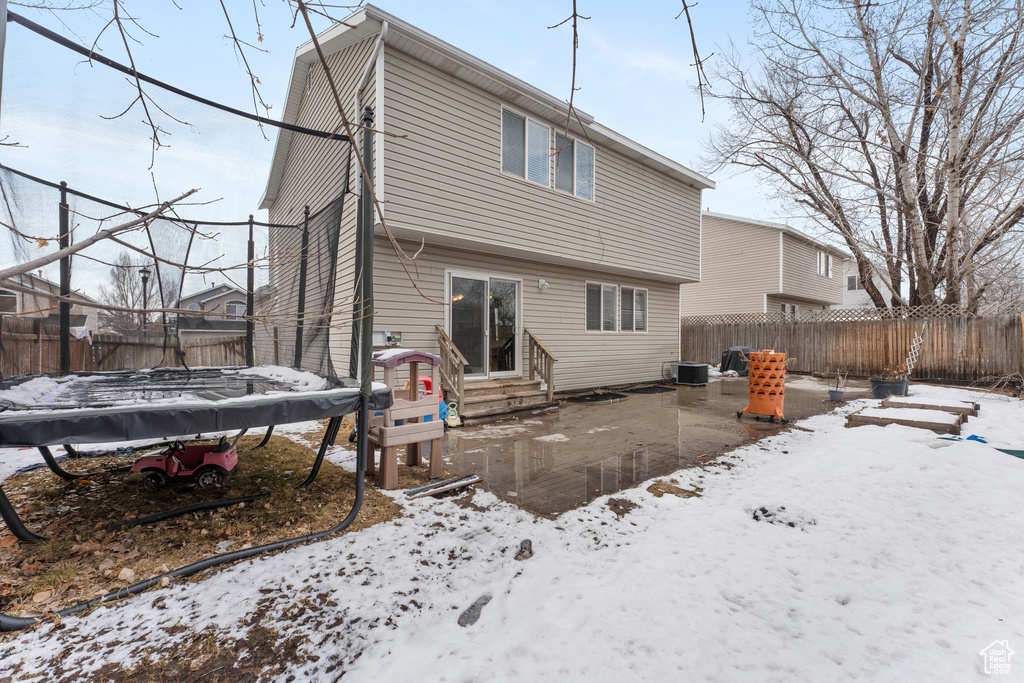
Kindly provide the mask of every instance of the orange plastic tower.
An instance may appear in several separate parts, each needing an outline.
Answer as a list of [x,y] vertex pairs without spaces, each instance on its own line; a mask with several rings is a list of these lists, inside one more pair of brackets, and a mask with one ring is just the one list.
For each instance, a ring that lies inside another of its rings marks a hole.
[[784,420],[783,408],[784,404],[786,365],[786,353],[775,353],[772,349],[749,353],[748,365],[748,380],[749,402],[742,412],[769,416]]

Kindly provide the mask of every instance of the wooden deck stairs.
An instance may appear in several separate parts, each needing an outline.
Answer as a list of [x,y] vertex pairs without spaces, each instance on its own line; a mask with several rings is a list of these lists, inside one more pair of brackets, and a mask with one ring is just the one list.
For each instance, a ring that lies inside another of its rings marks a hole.
[[470,380],[466,381],[461,416],[464,424],[468,426],[528,415],[558,410],[558,401],[549,399],[547,389],[543,388],[540,380],[510,378],[506,379]]
[[464,378],[467,361],[441,326],[437,324],[439,350],[442,361],[440,376],[444,389],[446,402],[457,402],[462,423],[467,426],[556,410],[559,404],[554,399],[554,364],[557,360],[529,330],[523,330],[528,349],[527,378],[468,380]]

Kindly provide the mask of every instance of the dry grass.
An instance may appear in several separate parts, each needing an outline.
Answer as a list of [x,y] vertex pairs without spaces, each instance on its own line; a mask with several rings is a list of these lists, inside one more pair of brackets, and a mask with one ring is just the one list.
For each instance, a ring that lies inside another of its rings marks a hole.
[[[316,454],[309,449],[283,437],[273,437],[265,449],[244,452],[258,442],[259,436],[239,441],[240,461],[237,470],[215,489],[197,489],[181,481],[155,493],[142,490],[140,474],[105,474],[75,481],[63,481],[46,469],[10,477],[3,486],[28,527],[51,538],[46,544],[19,543],[11,536],[0,536],[0,574],[6,579],[0,587],[0,612],[27,616],[56,610],[216,554],[325,530],[339,523],[353,506],[356,476],[325,460],[316,481],[304,489],[294,489],[308,474]],[[119,522],[202,501],[256,494],[269,494],[251,503],[191,514],[133,528],[117,529]],[[375,489],[370,479],[360,513],[349,530],[358,530],[402,515],[401,506]],[[73,471],[94,470],[127,464],[126,459],[114,457],[65,462],[65,468]],[[399,479],[402,489],[427,483],[426,467],[401,467]],[[348,430],[343,429],[337,441],[345,444]],[[320,434],[310,434],[310,440],[317,441]]]

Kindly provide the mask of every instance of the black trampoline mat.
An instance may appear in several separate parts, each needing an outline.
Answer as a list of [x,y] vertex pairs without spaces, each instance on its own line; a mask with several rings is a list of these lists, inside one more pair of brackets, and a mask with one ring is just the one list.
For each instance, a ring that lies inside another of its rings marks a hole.
[[[276,366],[262,366],[254,368],[207,368],[188,370],[181,368],[152,370],[82,373],[60,376],[24,376],[0,380],[0,446],[35,446],[71,443],[104,443],[261,427],[326,418],[356,412],[361,401],[358,387],[351,381],[340,381]],[[391,406],[391,391],[383,385],[374,384],[370,408],[376,410]]]

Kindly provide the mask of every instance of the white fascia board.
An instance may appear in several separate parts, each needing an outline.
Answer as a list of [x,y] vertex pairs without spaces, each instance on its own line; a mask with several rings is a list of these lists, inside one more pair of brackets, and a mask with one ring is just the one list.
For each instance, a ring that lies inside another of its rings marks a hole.
[[594,121],[586,127],[613,146],[632,153],[628,156],[640,156],[650,165],[660,171],[679,176],[687,184],[698,189],[715,189],[716,183],[712,180],[695,172],[688,168]]
[[[314,43],[311,39],[296,49],[286,92],[286,99],[281,121],[285,123],[296,124],[305,92],[310,66],[319,59]],[[336,24],[316,37],[324,53],[328,56],[379,31],[381,26],[376,22],[368,22],[365,8],[347,17],[344,24]],[[277,128],[277,135],[267,184],[259,205],[259,209],[269,209],[277,198],[294,132],[289,130]]]

